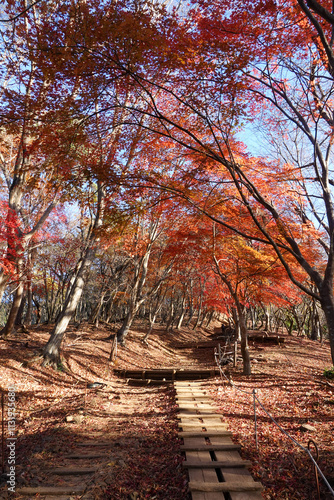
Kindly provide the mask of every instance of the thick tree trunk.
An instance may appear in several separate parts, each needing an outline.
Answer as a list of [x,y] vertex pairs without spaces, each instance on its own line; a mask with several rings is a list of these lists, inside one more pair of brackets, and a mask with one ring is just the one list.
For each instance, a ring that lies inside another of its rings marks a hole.
[[331,351],[331,356],[333,365],[334,367],[334,299],[332,290],[328,291],[323,291],[321,295],[321,306],[325,316],[326,320]]
[[23,296],[24,290],[24,283],[21,281],[19,284],[17,289],[14,295],[13,301],[9,315],[5,326],[2,332],[3,337],[6,338],[13,332],[17,316],[18,313],[20,308]]
[[27,297],[25,293],[23,293],[23,294],[20,305],[15,321],[15,327],[18,327],[23,325],[23,315],[27,299]]
[[80,301],[85,284],[86,276],[95,255],[95,250],[94,246],[97,237],[96,233],[97,229],[101,226],[104,212],[104,206],[105,188],[98,182],[98,199],[96,215],[93,228],[90,230],[86,240],[86,247],[84,251],[71,287],[68,291],[62,310],[56,322],[55,326],[47,343],[44,348],[43,355],[43,365],[49,365],[55,368],[60,364],[60,350],[63,338],[68,325]]
[[84,272],[84,268],[73,284],[72,290],[68,296],[61,313],[52,332],[49,340],[45,346],[43,353],[44,362],[43,363],[44,366],[49,365],[55,368],[60,364],[60,349],[65,332],[80,300],[85,285]]

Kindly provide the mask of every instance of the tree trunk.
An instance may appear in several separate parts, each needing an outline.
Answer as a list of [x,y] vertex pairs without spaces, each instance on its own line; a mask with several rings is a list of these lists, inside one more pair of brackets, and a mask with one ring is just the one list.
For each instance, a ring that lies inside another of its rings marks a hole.
[[147,340],[153,329],[155,323],[156,317],[156,315],[155,314],[152,318],[150,315],[149,325],[149,329],[148,330],[144,336],[142,340],[143,343],[147,343]]
[[22,301],[24,293],[24,278],[22,277],[23,261],[22,256],[18,258],[17,268],[18,278],[19,280],[17,288],[14,295],[13,301],[7,321],[5,326],[2,332],[4,338],[8,337],[13,331],[17,317]]
[[239,304],[238,309],[238,320],[240,329],[241,337],[241,353],[243,361],[243,375],[251,375],[251,366],[249,350],[248,345],[248,333],[244,314]]
[[215,311],[213,309],[210,313],[205,327],[208,328],[209,328],[209,326],[213,319]]
[[12,333],[14,328],[17,316],[18,313],[20,308],[23,296],[24,290],[24,283],[21,281],[18,286],[16,291],[14,295],[13,301],[9,315],[5,326],[2,332],[3,337],[6,338]]
[[43,355],[43,366],[49,365],[55,368],[60,364],[60,350],[63,338],[67,327],[80,301],[84,287],[87,273],[95,255],[95,251],[94,244],[97,237],[96,230],[101,226],[104,212],[104,201],[105,191],[102,185],[98,182],[98,198],[97,209],[94,224],[87,236],[86,247],[81,258],[74,281],[67,294],[64,305],[49,339],[44,348]]
[[184,318],[186,311],[185,305],[186,301],[186,296],[185,294],[182,300],[181,311],[178,322],[177,323],[176,329],[179,330],[181,328]]
[[3,270],[1,268],[0,271],[0,304],[2,301],[2,299],[7,286],[7,284],[9,280],[9,276],[5,274]]
[[174,303],[172,299],[171,301],[171,305],[170,305],[168,318],[166,324],[166,328],[167,332],[172,330],[173,324],[175,318],[174,311]]
[[83,262],[81,271],[72,287],[72,292],[70,292],[59,317],[51,334],[51,336],[44,349],[43,354],[44,361],[43,362],[43,366],[49,365],[55,368],[60,364],[60,349],[63,338],[68,325],[76,309],[81,297],[85,283],[84,273],[85,263]]
[[328,333],[331,350],[331,356],[333,365],[334,367],[334,299],[332,290],[322,291],[321,298],[321,306],[324,312],[325,317],[328,330]]
[[131,308],[125,318],[121,327],[117,333],[117,340],[120,345],[124,346],[125,344],[125,339],[130,329],[136,314],[138,308]]
[[[241,341],[241,337],[242,333],[241,332],[241,328],[239,320],[238,306],[237,308],[233,307],[232,310],[232,314],[234,325],[235,333],[235,337],[237,341]],[[236,299],[234,297],[234,299],[236,303]]]
[[27,282],[27,310],[24,321],[25,325],[31,325],[32,321],[32,296],[31,279],[29,278]]

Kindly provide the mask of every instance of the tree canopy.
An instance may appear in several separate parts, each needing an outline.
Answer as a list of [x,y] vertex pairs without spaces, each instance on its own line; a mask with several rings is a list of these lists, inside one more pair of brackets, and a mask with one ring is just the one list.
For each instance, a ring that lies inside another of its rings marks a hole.
[[[10,335],[24,310],[29,321],[41,319],[56,323],[44,353],[45,363],[58,363],[62,338],[70,320],[81,315],[98,320],[121,322],[118,338],[123,342],[136,314],[148,317],[151,327],[159,315],[171,329],[197,316],[196,325],[219,313],[234,317],[241,329],[245,373],[250,373],[245,316],[249,310],[273,305],[279,308],[308,301],[322,309],[324,333],[328,334],[334,363],[334,227],[332,146],[333,142],[333,14],[330,2],[258,0],[254,2],[214,0],[175,6],[149,0],[96,1],[38,1],[28,6],[24,1],[7,1],[3,3],[0,22],[2,62],[0,73],[1,254],[0,290],[3,301],[4,336]],[[258,142],[261,153],[254,157],[247,147],[246,131]],[[86,289],[94,276],[94,286]]]

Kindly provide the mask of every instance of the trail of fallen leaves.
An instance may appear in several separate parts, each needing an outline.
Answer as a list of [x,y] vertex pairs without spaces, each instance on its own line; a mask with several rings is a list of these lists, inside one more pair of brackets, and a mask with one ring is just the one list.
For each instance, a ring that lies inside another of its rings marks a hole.
[[[171,334],[157,327],[145,345],[140,340],[145,333],[145,326],[138,324],[129,336],[126,347],[119,349],[116,364],[110,367],[108,361],[111,343],[104,340],[111,332],[105,328],[96,329],[91,325],[82,325],[80,331],[69,331],[64,347],[64,371],[55,371],[30,362],[48,338],[48,327],[33,329],[30,334],[15,338],[15,343],[0,341],[1,368],[0,383],[2,390],[13,384],[17,387],[17,486],[30,486],[66,484],[67,477],[51,476],[47,469],[53,467],[68,466],[73,463],[64,457],[69,453],[83,453],[80,442],[107,442],[108,446],[101,449],[104,458],[79,460],[83,467],[95,465],[99,468],[93,476],[79,480],[87,484],[86,498],[113,500],[190,500],[187,485],[187,477],[181,466],[183,458],[179,451],[178,428],[173,390],[169,387],[133,387],[115,377],[109,368],[212,368],[214,364],[213,349],[176,349],[176,344],[182,342],[210,340],[212,331],[183,329]],[[253,360],[253,375],[248,378],[241,375],[241,364],[230,371],[236,385],[249,392],[256,387],[259,400],[283,428],[305,447],[311,438],[319,445],[319,464],[328,479],[334,483],[333,420],[334,386],[327,384],[322,371],[330,366],[329,346],[294,337],[286,337],[285,347],[254,344],[250,349]],[[259,449],[255,447],[252,397],[223,384],[219,378],[205,383],[218,403],[237,441],[243,445],[243,457],[252,460],[253,479],[262,481],[265,487],[263,496],[267,500],[317,500],[314,476],[305,453],[294,446],[273,424],[266,414],[258,406],[258,427]],[[87,383],[96,381],[108,384],[102,389],[87,389]],[[302,432],[299,427],[306,422],[315,428],[315,432]],[[321,482],[322,500],[332,499]],[[97,452],[97,448],[84,448],[85,452]],[[77,418],[71,422],[65,422],[69,415]],[[6,487],[3,483],[0,498]]]

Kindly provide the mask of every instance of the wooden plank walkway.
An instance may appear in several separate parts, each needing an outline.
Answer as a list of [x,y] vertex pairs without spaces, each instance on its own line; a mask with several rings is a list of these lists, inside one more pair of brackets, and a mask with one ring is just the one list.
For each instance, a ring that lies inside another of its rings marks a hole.
[[263,500],[261,493],[263,487],[261,483],[255,482],[247,468],[251,462],[242,459],[238,451],[240,447],[232,442],[231,433],[227,430],[227,426],[211,398],[207,393],[201,382],[191,381],[175,381],[176,399],[179,406],[179,412],[180,428],[179,437],[183,439],[184,443],[181,447],[187,457],[182,466],[188,469],[189,485],[193,500],[237,500]]
[[135,370],[113,369],[114,374],[120,377],[125,378],[132,379],[168,381],[181,380],[197,380],[210,378],[220,375],[219,369],[215,368],[210,369],[193,369],[185,370],[167,369]]

